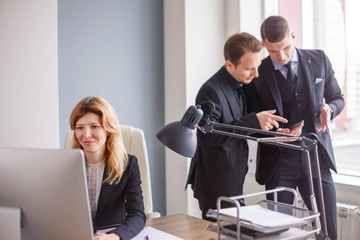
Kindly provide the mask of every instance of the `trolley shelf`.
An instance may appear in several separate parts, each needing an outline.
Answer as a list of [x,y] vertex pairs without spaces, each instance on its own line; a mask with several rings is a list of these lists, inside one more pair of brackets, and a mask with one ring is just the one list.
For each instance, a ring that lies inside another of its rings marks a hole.
[[[223,234],[230,239],[255,240],[288,240],[303,239],[312,235],[320,231],[320,227],[317,221],[320,214],[308,210],[297,206],[297,195],[295,190],[283,187],[258,193],[231,197],[219,197],[216,210],[210,209],[206,216],[217,219],[217,223],[208,225],[208,230],[213,231],[218,233],[218,240]],[[275,201],[263,200],[254,205],[240,207],[238,200],[262,194],[270,194],[274,194]],[[277,202],[277,194],[282,191],[288,191],[294,194],[294,205]],[[225,208],[220,207],[222,201],[234,203],[235,207]]]

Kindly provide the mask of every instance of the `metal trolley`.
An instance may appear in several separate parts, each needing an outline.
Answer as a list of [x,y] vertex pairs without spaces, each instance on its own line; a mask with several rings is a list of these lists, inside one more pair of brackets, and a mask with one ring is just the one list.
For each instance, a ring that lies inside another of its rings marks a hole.
[[[217,219],[217,223],[208,225],[208,230],[217,232],[219,240],[224,235],[225,239],[250,240],[286,240],[305,239],[312,236],[316,233],[320,231],[320,224],[316,223],[319,219],[319,214],[298,206],[297,195],[296,191],[290,188],[280,187],[275,189],[256,193],[231,197],[219,197],[217,201],[217,210],[210,209],[206,216]],[[274,194],[274,201],[267,200],[263,200],[254,205],[248,206],[240,206],[239,200],[263,194]],[[277,201],[277,194],[282,191],[291,192],[294,196],[294,200],[293,205],[281,203]],[[228,208],[221,208],[221,202],[231,202],[236,207]]]

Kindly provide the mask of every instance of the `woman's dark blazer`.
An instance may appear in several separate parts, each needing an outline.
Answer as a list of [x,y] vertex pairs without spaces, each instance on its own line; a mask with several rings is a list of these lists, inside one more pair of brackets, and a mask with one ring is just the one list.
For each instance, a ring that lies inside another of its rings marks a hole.
[[[144,206],[141,185],[140,173],[138,165],[138,161],[135,156],[128,154],[129,160],[128,165],[119,183],[110,185],[107,183],[103,183],[102,186],[98,202],[98,206],[95,218],[93,222],[94,229],[121,223],[121,225],[107,233],[116,233],[124,240],[130,239],[138,234],[144,227],[146,218],[144,212]],[[105,166],[104,175],[104,180],[106,177],[107,170]]]

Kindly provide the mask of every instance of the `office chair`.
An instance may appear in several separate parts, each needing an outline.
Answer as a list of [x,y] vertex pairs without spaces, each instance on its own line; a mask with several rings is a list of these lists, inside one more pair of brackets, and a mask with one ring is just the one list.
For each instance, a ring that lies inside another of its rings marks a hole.
[[[162,215],[158,212],[153,212],[152,196],[150,175],[148,157],[146,144],[144,134],[142,130],[134,127],[125,125],[121,125],[120,127],[122,135],[125,148],[127,152],[136,156],[138,160],[141,178],[141,185],[143,194],[145,213],[147,219],[159,217]],[[71,148],[74,134],[72,130],[68,130],[66,133],[65,138],[64,148]]]

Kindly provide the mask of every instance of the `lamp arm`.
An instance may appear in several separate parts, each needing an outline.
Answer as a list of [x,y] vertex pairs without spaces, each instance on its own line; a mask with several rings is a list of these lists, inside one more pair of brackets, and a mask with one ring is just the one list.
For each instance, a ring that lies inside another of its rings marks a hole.
[[[266,142],[266,144],[278,146],[296,150],[302,150],[302,146],[292,144],[284,143],[286,142],[295,141],[299,141],[303,138],[300,136],[296,136],[288,134],[280,133],[271,131],[267,131],[259,129],[250,128],[246,127],[233,125],[214,122],[208,119],[204,125],[200,126],[196,125],[196,128],[205,134],[208,133],[221,135],[226,136],[243,139],[250,140],[257,142]],[[235,133],[229,132],[222,130],[215,129],[215,127],[220,127],[224,129],[237,130],[244,132],[242,133]],[[273,136],[271,137],[261,137],[249,136],[253,134],[268,136]]]
[[269,131],[258,129],[241,126],[220,123],[211,121],[212,120],[207,119],[205,124],[199,128],[202,128],[205,132],[206,133],[211,133],[214,129],[214,127],[219,127],[227,129],[235,130],[239,130],[245,132],[241,135],[259,134],[262,134],[266,136],[277,136],[290,137],[294,137],[294,135],[287,134],[275,132],[276,131]]

